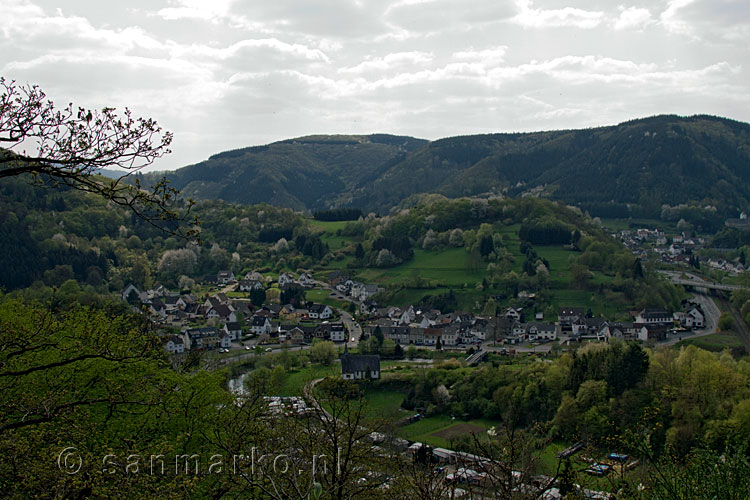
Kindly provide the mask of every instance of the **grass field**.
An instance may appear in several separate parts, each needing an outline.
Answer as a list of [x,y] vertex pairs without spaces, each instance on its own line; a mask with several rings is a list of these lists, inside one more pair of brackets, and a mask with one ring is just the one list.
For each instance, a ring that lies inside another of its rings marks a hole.
[[329,246],[330,250],[335,251],[350,243],[351,239],[345,236],[339,236],[335,233],[340,229],[343,229],[349,221],[320,221],[312,219],[309,223],[311,227],[321,231],[321,240]]
[[470,430],[473,432],[483,432],[496,423],[484,420],[473,420],[467,421],[456,419],[446,415],[437,415],[431,417],[422,419],[416,422],[400,428],[398,433],[403,437],[411,441],[416,441],[428,444],[432,446],[445,448],[450,446],[450,441],[445,437],[452,436],[456,437],[461,434],[465,434]]
[[[400,285],[404,288],[396,292],[388,302],[393,305],[404,306],[418,303],[425,295],[436,295],[448,293],[452,289],[456,294],[459,310],[476,311],[482,309],[488,297],[494,294],[493,290],[477,290],[476,286],[486,275],[487,262],[483,261],[472,267],[469,256],[464,248],[448,248],[435,251],[414,250],[414,257],[410,261],[387,269],[371,268],[352,270],[357,280],[367,283],[376,283],[383,286]],[[602,296],[596,292],[577,290],[570,281],[569,260],[581,254],[576,251],[559,246],[534,246],[538,255],[549,262],[551,299],[553,307],[570,306],[591,307],[595,314],[611,315],[623,312],[628,306],[620,295],[614,294]],[[500,233],[504,246],[514,258],[512,269],[520,275],[525,257],[520,251],[519,224],[502,227]],[[333,250],[352,241],[348,238],[334,235],[336,231],[344,227],[347,222],[326,222],[312,220],[311,225],[321,231],[323,238]],[[328,263],[325,267],[326,272],[318,271],[316,277],[324,279],[328,271],[347,268],[353,257],[349,256],[341,260]],[[615,278],[594,271],[589,287],[610,283]],[[338,305],[333,298],[326,296],[317,297],[308,295],[308,299],[331,305]]]
[[412,413],[400,407],[405,397],[405,393],[394,391],[390,391],[378,389],[368,389],[364,394],[368,404],[367,411],[368,418],[383,418],[392,421],[397,421],[411,414]]
[[419,249],[414,250],[414,258],[408,262],[395,267],[384,269],[378,269],[374,268],[366,269],[358,273],[358,277],[368,282],[373,282],[382,284],[412,282],[419,280],[442,286],[455,287],[465,284],[474,284],[483,278],[483,269],[474,271],[470,270],[467,265],[468,253],[462,248],[452,248],[433,252]]
[[309,219],[308,221],[311,226],[333,234],[335,234],[336,231],[345,227],[347,223],[352,221],[321,221],[313,219]]
[[555,308],[564,307],[582,307],[586,308],[591,307],[592,311],[595,315],[601,314],[608,318],[613,319],[627,314],[627,304],[622,301],[622,297],[616,295],[612,296],[599,294],[597,291],[570,289],[553,289],[551,292],[551,300],[552,304]]
[[329,366],[313,365],[300,369],[287,372],[279,394],[281,396],[298,396],[302,394],[303,387],[312,380],[329,376],[341,376],[340,364],[333,364]]
[[349,301],[339,300],[330,296],[331,291],[318,289],[310,289],[305,291],[305,298],[310,301],[327,305],[341,309],[347,308]]

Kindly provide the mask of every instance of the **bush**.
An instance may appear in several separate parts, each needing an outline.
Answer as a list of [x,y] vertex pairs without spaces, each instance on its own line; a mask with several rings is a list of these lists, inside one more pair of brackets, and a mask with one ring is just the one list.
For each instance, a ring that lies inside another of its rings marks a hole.
[[727,331],[731,330],[734,326],[734,320],[730,313],[724,311],[719,318],[718,326],[721,331]]

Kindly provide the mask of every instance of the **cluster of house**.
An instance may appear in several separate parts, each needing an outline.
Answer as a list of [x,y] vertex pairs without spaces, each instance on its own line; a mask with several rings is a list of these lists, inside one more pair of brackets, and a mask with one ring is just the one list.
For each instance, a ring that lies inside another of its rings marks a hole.
[[638,229],[634,230],[623,230],[612,235],[615,239],[619,239],[635,256],[645,260],[650,252],[656,253],[663,262],[681,264],[686,266],[690,265],[690,258],[693,252],[703,247],[705,243],[704,239],[700,237],[694,237],[690,232],[686,231],[679,234],[668,236],[662,231],[657,229]]
[[[345,342],[349,335],[343,323],[327,321],[334,317],[334,310],[328,305],[309,302],[302,306],[269,304],[256,309],[248,299],[230,298],[223,292],[199,299],[189,292],[173,292],[162,286],[142,292],[130,283],[122,292],[123,299],[132,303],[136,301],[146,308],[152,319],[158,323],[179,328],[182,333],[165,338],[165,347],[168,352],[180,354],[192,349],[207,350],[232,348],[232,342],[240,342],[244,333],[250,333],[258,337],[258,343],[283,342],[294,344],[309,344],[316,338],[338,342]],[[261,279],[254,277],[241,280],[237,285],[239,290],[243,284],[252,287],[262,285]],[[312,278],[304,274],[294,282],[295,286]],[[289,275],[282,275],[282,281],[288,284]],[[190,328],[190,324],[203,326]]]
[[750,265],[746,266],[738,261],[731,262],[721,258],[710,258],[705,260],[706,265],[713,269],[723,271],[735,276],[750,270]]
[[328,278],[328,284],[341,294],[352,298],[360,302],[366,302],[383,289],[374,284],[366,284],[355,281],[345,273],[341,271],[333,271]]
[[[215,275],[208,275],[203,278],[203,282],[207,284],[222,285],[227,285],[236,284],[236,289],[240,291],[247,292],[265,288],[265,283],[269,280],[260,273],[256,271],[246,273],[243,277],[238,278],[231,270],[221,270]],[[279,276],[278,283],[280,289],[284,289],[290,286],[312,287],[315,285],[315,281],[311,274],[303,271],[297,279],[290,273],[283,273]]]
[[311,344],[314,339],[329,340],[335,342],[345,342],[349,336],[346,327],[342,322],[326,321],[334,316],[333,311],[328,305],[309,303],[307,307],[296,308],[290,304],[284,305],[265,305],[248,315],[244,325],[234,321],[226,321],[221,328],[210,326],[199,328],[184,328],[180,335],[173,335],[170,339],[174,344],[174,349],[168,342],[165,347],[169,352],[180,353],[190,349],[230,349],[233,342],[242,341],[243,329],[257,338],[257,344],[274,343],[285,343],[297,345]]
[[236,322],[239,312],[246,316],[253,314],[253,305],[246,299],[230,299],[223,293],[218,293],[210,297],[200,298],[189,292],[174,292],[162,286],[142,292],[137,289],[133,284],[128,284],[122,293],[123,299],[132,303],[134,297],[146,309],[153,320],[158,323],[170,326],[181,327],[192,322]]
[[478,317],[470,313],[451,313],[443,314],[438,310],[421,311],[411,306],[404,309],[396,307],[368,308],[367,304],[363,304],[362,308],[370,318],[363,328],[365,332],[371,335],[376,334],[378,330],[386,338],[394,340],[397,344],[406,345],[410,344],[432,346],[438,345],[445,346],[453,346],[461,344],[476,344],[488,338],[493,326],[492,319]]
[[705,326],[705,315],[698,304],[688,303],[686,312],[673,313],[658,309],[645,309],[639,312],[631,322],[614,322],[603,318],[589,317],[583,308],[572,307],[559,309],[556,323],[544,322],[541,312],[535,315],[535,321],[525,322],[522,308],[508,308],[502,316],[486,318],[467,313],[441,314],[439,310],[421,311],[411,307],[404,309],[393,307],[370,310],[371,320],[363,329],[371,335],[379,331],[384,337],[403,345],[449,346],[478,344],[487,339],[503,340],[505,344],[538,343],[561,339],[606,341],[611,338],[630,340],[665,340],[668,331],[676,327],[691,328],[701,328]]
[[[611,236],[622,241],[629,250],[636,256],[645,260],[650,252],[656,253],[662,262],[686,266],[690,266],[695,251],[704,247],[705,241],[702,237],[697,237],[686,231],[668,237],[662,230],[639,229],[635,230],[623,230]],[[750,270],[750,265],[745,265],[738,260],[730,261],[720,258],[709,258],[701,257],[700,262],[715,270],[720,270],[733,275],[737,275]]]

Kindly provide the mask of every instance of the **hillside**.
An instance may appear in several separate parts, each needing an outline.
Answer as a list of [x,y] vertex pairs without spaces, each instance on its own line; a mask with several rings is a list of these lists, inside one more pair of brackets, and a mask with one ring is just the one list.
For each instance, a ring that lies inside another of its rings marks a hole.
[[412,138],[386,135],[363,136],[310,136],[220,153],[212,156],[206,161],[180,169],[167,175],[171,182],[186,195],[198,199],[218,199],[245,204],[266,203],[302,210],[347,205],[354,203],[349,194],[379,178],[394,164],[404,159],[408,153],[422,147],[427,141]]
[[312,136],[216,154],[207,160],[167,174],[173,184],[191,197],[247,203],[267,202],[274,205],[309,210],[335,206],[349,206],[382,213],[420,193],[438,193],[451,197],[503,193],[513,196],[528,194],[545,196],[580,206],[598,216],[658,216],[661,206],[692,202],[700,206],[715,205],[721,214],[734,216],[748,205],[750,193],[750,125],[718,117],[702,116],[687,117],[658,116],[592,129],[453,137],[430,142],[413,138],[383,135],[359,136]]

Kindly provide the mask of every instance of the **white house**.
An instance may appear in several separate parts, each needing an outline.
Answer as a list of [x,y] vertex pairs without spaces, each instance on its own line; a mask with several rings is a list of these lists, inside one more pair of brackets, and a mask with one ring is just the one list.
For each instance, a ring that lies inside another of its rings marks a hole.
[[348,337],[346,328],[343,323],[334,323],[328,325],[329,335],[329,339],[334,342],[346,342]]
[[227,284],[235,279],[234,273],[232,271],[222,270],[217,273],[217,282],[221,284]]
[[443,333],[441,337],[441,344],[445,346],[456,346],[458,338],[457,328],[444,328]]
[[642,309],[637,316],[635,322],[645,324],[673,324],[673,315],[667,311],[662,309]]
[[313,304],[308,311],[308,317],[311,319],[328,319],[332,317],[333,313],[332,309],[328,305],[320,304]]
[[309,287],[314,286],[315,282],[314,278],[308,273],[304,272],[300,274],[300,276],[298,282],[302,285],[306,287]]
[[238,287],[239,291],[245,292],[249,292],[255,290],[263,290],[263,285],[260,281],[256,280],[241,280]]
[[181,337],[176,335],[171,335],[167,340],[165,344],[165,349],[171,354],[180,354],[184,353],[185,349],[184,341]]
[[403,311],[401,315],[398,319],[398,323],[402,325],[407,325],[411,323],[415,320],[416,316],[413,306],[409,306],[408,310]]
[[341,358],[342,376],[343,380],[376,379],[380,379],[380,357],[377,355],[352,355],[346,354]]
[[292,275],[288,273],[283,273],[279,276],[278,283],[279,287],[281,287],[292,284],[294,283],[294,279]]
[[522,309],[518,308],[518,309],[510,307],[505,313],[505,318],[511,319],[517,321],[521,319],[521,313]]
[[512,336],[517,337],[525,336],[527,332],[527,330],[526,325],[516,320],[513,324],[511,330],[511,332]]
[[368,284],[361,287],[359,294],[355,297],[360,301],[364,301],[377,294],[379,290],[378,286],[374,284]]
[[705,325],[705,319],[704,315],[701,310],[696,307],[693,307],[687,311],[685,315],[685,326],[691,328],[703,328]]
[[220,331],[220,347],[225,348],[231,348],[231,343],[232,339],[231,338],[226,332],[222,331],[221,333]]
[[266,317],[257,315],[253,317],[251,324],[251,329],[252,333],[257,335],[270,333],[272,328],[271,321]]
[[231,340],[236,341],[240,341],[242,334],[242,329],[240,324],[236,322],[228,322],[223,326],[223,331],[229,336]]
[[535,322],[531,322],[527,328],[527,335],[529,340],[532,341],[553,340],[557,337],[556,328],[554,324]]

